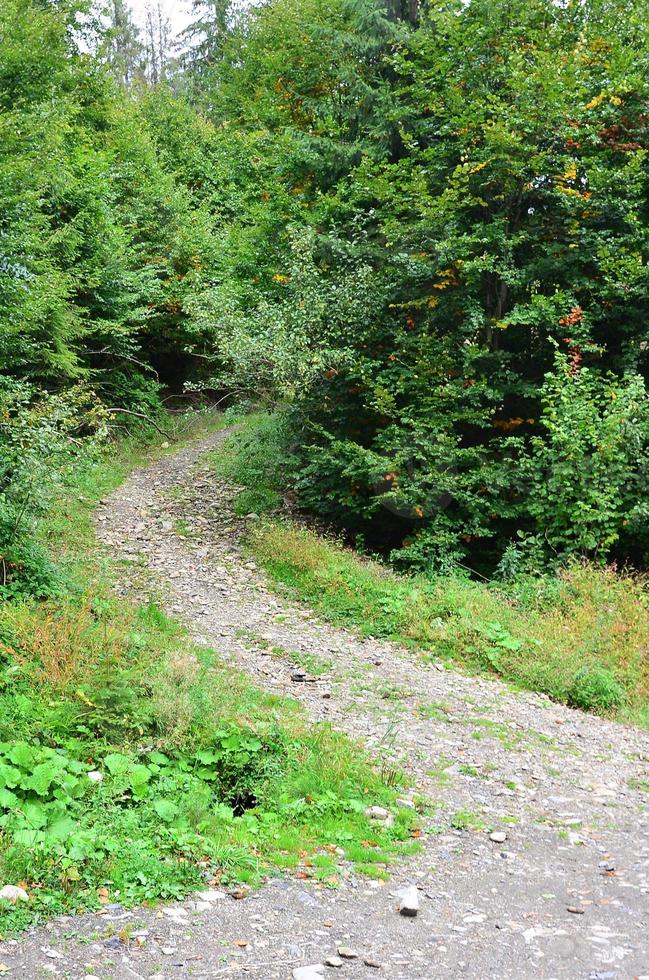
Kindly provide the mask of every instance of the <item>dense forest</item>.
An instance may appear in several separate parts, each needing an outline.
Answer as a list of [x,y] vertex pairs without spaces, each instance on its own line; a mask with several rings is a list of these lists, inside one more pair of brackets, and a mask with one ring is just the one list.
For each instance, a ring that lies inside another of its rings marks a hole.
[[30,535],[51,483],[78,453],[86,453],[129,420],[158,417],[170,398],[248,399],[274,406],[273,437],[283,458],[286,488],[302,506],[405,569],[440,571],[462,566],[491,578],[561,564],[569,555],[645,567],[649,551],[646,481],[649,439],[648,227],[649,23],[646,2],[502,0],[416,4],[389,0],[277,0],[248,7],[222,0],[196,4],[195,22],[173,47],[161,16],[142,37],[122,0],[101,11],[77,0],[2,0],[0,28],[0,399],[0,547],[3,593],[47,591],[45,564]]

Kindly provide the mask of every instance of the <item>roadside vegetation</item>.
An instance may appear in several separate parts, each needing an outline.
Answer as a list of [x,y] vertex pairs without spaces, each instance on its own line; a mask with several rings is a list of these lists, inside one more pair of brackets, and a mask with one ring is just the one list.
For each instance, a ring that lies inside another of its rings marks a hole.
[[644,578],[574,560],[554,574],[518,576],[512,581],[479,581],[461,570],[453,574],[399,574],[378,559],[360,555],[336,538],[273,516],[273,507],[288,469],[277,466],[280,419],[274,424],[272,415],[261,413],[248,415],[214,456],[216,471],[244,487],[234,506],[245,511],[250,504],[249,488],[254,488],[255,511],[266,516],[249,531],[249,545],[271,578],[339,625],[355,628],[365,635],[390,638],[410,646],[425,659],[446,661],[472,670],[493,673],[521,687],[546,693],[552,698],[584,710],[649,726],[649,594]]
[[[133,440],[83,466],[65,483],[51,508],[42,515],[37,534],[39,548],[47,543],[51,593],[45,600],[16,595],[0,607],[0,882],[25,888],[30,901],[0,906],[0,934],[57,912],[90,909],[114,900],[124,905],[176,898],[211,884],[256,884],[265,876],[287,868],[335,885],[346,856],[365,874],[382,874],[393,853],[417,846],[410,839],[412,816],[399,811],[393,828],[372,824],[363,813],[368,804],[390,804],[395,794],[359,748],[326,725],[309,725],[293,701],[267,695],[219,660],[218,652],[194,646],[180,628],[153,603],[138,606],[117,598],[110,586],[122,569],[94,547],[91,517],[93,507],[146,453],[142,444]],[[185,433],[206,425],[202,418]]]

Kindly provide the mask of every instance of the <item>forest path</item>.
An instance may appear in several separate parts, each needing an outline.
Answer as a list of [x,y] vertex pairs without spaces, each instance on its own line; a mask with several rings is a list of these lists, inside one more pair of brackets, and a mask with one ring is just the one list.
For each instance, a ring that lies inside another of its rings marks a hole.
[[[388,977],[397,980],[536,978],[564,980],[649,977],[649,796],[639,786],[649,780],[649,738],[642,732],[559,706],[539,695],[515,692],[497,681],[421,664],[414,655],[389,643],[361,638],[323,622],[316,614],[269,590],[263,575],[239,548],[246,521],[232,516],[233,490],[216,479],[204,456],[224,438],[219,432],[139,469],[107,499],[97,516],[98,535],[113,555],[127,562],[119,590],[141,597],[143,576],[169,612],[185,622],[193,636],[251,675],[262,688],[299,699],[313,719],[325,719],[363,741],[387,765],[402,764],[413,782],[413,791],[439,802],[418,855],[393,865],[386,885],[348,873],[337,891],[297,879],[275,879],[242,902],[225,898],[201,909],[191,899],[163,911],[108,909],[105,915],[58,919],[0,952],[17,976],[184,978],[243,977],[264,980],[291,978],[296,967],[322,963],[343,944],[359,954],[339,968],[324,967],[325,976],[348,978]],[[291,677],[304,654],[321,656],[331,666],[318,682],[296,683]],[[415,919],[396,913],[396,892],[410,882],[419,887],[420,911]],[[142,945],[103,938],[107,923],[149,930]],[[505,842],[491,841],[490,831],[505,831]],[[269,656],[270,647],[283,647],[285,655]]]

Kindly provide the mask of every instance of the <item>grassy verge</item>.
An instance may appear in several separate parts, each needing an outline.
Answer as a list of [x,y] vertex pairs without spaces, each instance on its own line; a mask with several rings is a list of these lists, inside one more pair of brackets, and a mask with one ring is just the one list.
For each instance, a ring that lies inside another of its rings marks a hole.
[[[522,579],[507,587],[470,581],[463,577],[403,576],[353,553],[342,545],[285,522],[265,520],[251,532],[250,545],[270,575],[337,624],[355,628],[367,635],[388,637],[418,648],[424,656],[447,659],[473,670],[495,673],[518,686],[542,692],[575,707],[649,726],[649,595],[645,581],[607,569],[576,564],[557,576]],[[277,494],[277,446],[258,446],[272,426],[267,417],[248,419],[241,433],[227,441],[216,458],[217,469],[263,496],[263,480]]]
[[143,458],[143,445],[131,442],[120,452],[80,469],[54,505],[41,533],[61,571],[60,593],[46,601],[16,600],[0,606],[0,884],[18,885],[27,891],[29,902],[0,903],[0,934],[54,913],[90,909],[112,900],[127,905],[179,897],[207,883],[256,882],[276,868],[298,868],[301,875],[336,883],[345,856],[364,872],[381,875],[395,850],[412,850],[411,815],[397,809],[393,827],[371,823],[363,813],[368,804],[390,805],[396,794],[357,747],[326,725],[309,725],[294,702],[265,694],[220,661],[217,652],[198,647],[154,604],[138,606],[117,598],[110,587],[114,568],[95,550],[91,517],[94,504]]

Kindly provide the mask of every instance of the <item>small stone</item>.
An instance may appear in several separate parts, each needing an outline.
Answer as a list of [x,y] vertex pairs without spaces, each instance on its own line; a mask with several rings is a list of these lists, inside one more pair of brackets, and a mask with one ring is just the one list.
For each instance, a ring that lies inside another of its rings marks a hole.
[[495,831],[490,834],[489,839],[493,842],[498,843],[502,843],[506,841],[507,837],[507,833],[504,831]]
[[381,969],[381,963],[373,958],[364,958],[363,962],[365,966],[374,969]]
[[91,782],[98,783],[102,782],[104,778],[103,774],[99,771],[91,771],[87,773],[87,777]]
[[296,682],[305,682],[307,679],[307,675],[305,671],[298,670],[300,671],[294,671],[291,675],[291,681]]
[[415,810],[416,809],[415,805],[412,800],[407,799],[403,798],[397,798],[395,802],[397,806],[403,808],[411,810]]
[[380,806],[375,805],[365,808],[364,814],[367,818],[377,820],[387,820],[390,815],[388,810]]
[[325,960],[325,964],[329,967],[336,968],[341,968],[343,965],[343,959],[338,956],[330,956]]
[[176,952],[176,947],[162,946],[161,949],[161,953],[165,956],[173,956]]
[[340,957],[347,959],[354,959],[358,958],[358,953],[349,947],[345,946],[338,946],[337,951]]
[[248,897],[250,890],[244,886],[242,887],[230,889],[227,893],[232,899],[237,900],[242,900]]
[[295,968],[292,972],[293,980],[322,980],[324,973],[324,964],[318,964]]
[[226,894],[222,891],[215,889],[209,889],[204,891],[199,891],[195,893],[195,897],[198,901],[206,903],[212,903],[226,898]]
[[574,906],[567,906],[567,911],[573,914],[582,915],[586,911],[582,908]]
[[29,902],[29,895],[24,889],[18,886],[6,885],[0,891],[0,899],[15,904],[20,901]]
[[416,886],[413,885],[406,888],[401,894],[399,904],[399,911],[401,915],[409,917],[415,917],[419,910],[419,898]]

